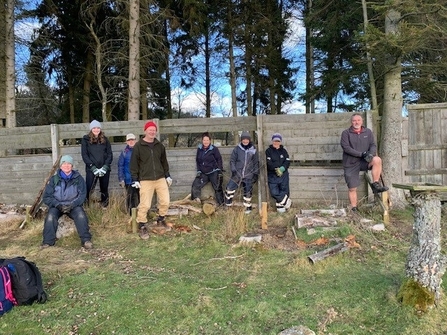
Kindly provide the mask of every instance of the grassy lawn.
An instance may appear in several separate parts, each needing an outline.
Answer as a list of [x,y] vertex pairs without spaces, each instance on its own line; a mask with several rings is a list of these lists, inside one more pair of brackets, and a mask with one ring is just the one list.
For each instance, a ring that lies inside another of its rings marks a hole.
[[[176,230],[160,235],[152,234],[147,242],[126,231],[128,217],[117,208],[112,208],[107,211],[93,208],[89,212],[95,248],[89,251],[83,250],[76,234],[60,239],[55,247],[39,250],[43,220],[35,220],[23,230],[18,229],[20,222],[0,222],[0,246],[3,258],[22,255],[37,264],[42,273],[49,300],[46,304],[16,307],[1,318],[0,334],[275,334],[293,326],[304,325],[318,334],[379,334],[434,335],[447,333],[446,306],[444,296],[439,306],[424,315],[402,306],[395,296],[404,278],[406,258],[412,232],[412,209],[391,212],[391,221],[385,232],[372,232],[357,216],[348,218],[340,224],[341,229],[324,234],[331,240],[341,240],[348,235],[354,235],[361,248],[353,248],[312,265],[306,256],[329,247],[313,245],[312,241],[323,236],[308,236],[305,229],[297,230],[297,240],[291,230],[297,209],[282,216],[269,212],[268,231],[263,232],[263,243],[252,245],[238,243],[239,236],[246,232],[260,231],[260,218],[257,213],[245,216],[236,208],[226,211],[219,211],[209,218],[201,213],[169,219],[173,223],[191,228],[190,233]],[[378,220],[380,216],[372,210],[362,212],[362,216]]]

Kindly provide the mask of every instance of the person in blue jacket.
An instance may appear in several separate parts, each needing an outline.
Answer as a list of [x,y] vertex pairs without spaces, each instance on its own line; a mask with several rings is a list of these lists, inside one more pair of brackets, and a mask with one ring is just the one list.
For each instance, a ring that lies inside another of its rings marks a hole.
[[211,144],[211,138],[210,133],[206,132],[202,134],[202,142],[198,147],[196,155],[196,177],[192,183],[191,198],[192,199],[200,203],[201,189],[210,181],[215,192],[215,199],[219,207],[224,203],[222,184],[223,180],[223,173],[222,158],[218,148]]
[[91,234],[89,228],[88,219],[83,207],[87,192],[84,179],[77,170],[73,170],[73,158],[68,155],[63,155],[60,161],[60,167],[55,175],[49,181],[44,191],[43,197],[43,201],[48,207],[48,213],[44,221],[42,249],[55,245],[58,225],[58,219],[64,214],[73,219],[82,245],[86,249],[92,249]]
[[101,205],[104,209],[107,208],[109,201],[109,194],[108,190],[109,184],[111,163],[113,159],[113,155],[110,142],[102,130],[100,122],[93,120],[89,125],[90,130],[88,134],[83,136],[81,144],[81,152],[82,158],[86,166],[86,180],[87,192],[86,201],[89,205],[90,194],[96,186],[96,182],[99,180],[99,184],[101,196]]
[[259,160],[256,148],[252,142],[250,134],[248,131],[243,131],[240,138],[241,140],[239,144],[234,148],[230,157],[230,162],[231,178],[227,184],[225,192],[225,202],[226,206],[232,206],[236,190],[242,185],[243,190],[243,204],[245,208],[245,214],[250,214],[252,210],[252,193],[254,184],[257,183],[259,171]]
[[276,208],[278,212],[283,213],[291,207],[292,203],[290,198],[289,177],[288,169],[290,164],[289,155],[287,151],[282,144],[282,135],[276,132],[272,137],[272,142],[266,150],[267,175],[269,191],[271,195],[276,201]]
[[130,162],[133,149],[136,142],[136,137],[133,133],[126,134],[126,146],[121,153],[118,160],[118,175],[119,185],[126,190],[126,209],[131,216],[131,208],[137,208],[140,200],[139,193],[139,189],[131,186],[132,184],[132,178],[130,172]]

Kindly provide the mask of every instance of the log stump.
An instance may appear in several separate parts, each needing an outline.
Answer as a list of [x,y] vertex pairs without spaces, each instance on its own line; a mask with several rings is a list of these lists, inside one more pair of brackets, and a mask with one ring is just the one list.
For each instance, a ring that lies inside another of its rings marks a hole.
[[404,305],[410,305],[422,311],[424,311],[438,304],[441,294],[441,289],[442,277],[446,268],[446,257],[441,254],[441,204],[439,196],[436,192],[418,192],[412,199],[412,203],[415,207],[413,231],[413,235],[409,253],[407,257],[406,272],[407,279],[401,286],[398,296]]

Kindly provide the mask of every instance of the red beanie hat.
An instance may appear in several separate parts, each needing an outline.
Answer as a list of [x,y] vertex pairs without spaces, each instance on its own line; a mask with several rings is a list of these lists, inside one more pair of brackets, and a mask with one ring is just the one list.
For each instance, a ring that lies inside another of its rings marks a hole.
[[145,132],[147,128],[152,126],[156,128],[157,131],[157,125],[152,121],[148,121],[144,126],[144,130]]

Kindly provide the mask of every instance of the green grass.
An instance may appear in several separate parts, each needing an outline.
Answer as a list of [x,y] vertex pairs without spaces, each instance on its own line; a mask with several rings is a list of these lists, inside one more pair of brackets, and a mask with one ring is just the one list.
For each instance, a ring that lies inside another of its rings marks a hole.
[[[4,256],[24,255],[38,265],[43,275],[46,289],[50,299],[46,304],[16,307],[1,318],[0,334],[263,334],[276,334],[285,329],[302,324],[319,334],[388,334],[405,335],[443,334],[447,332],[444,303],[424,314],[418,314],[412,309],[402,306],[397,300],[396,295],[404,279],[406,256],[411,238],[411,211],[391,212],[391,222],[386,232],[374,233],[352,220],[345,223],[340,231],[331,233],[331,237],[343,238],[352,233],[362,248],[354,248],[311,265],[306,256],[325,247],[285,251],[261,245],[241,245],[236,242],[241,233],[258,229],[261,220],[256,214],[249,217],[241,215],[238,210],[219,212],[210,218],[200,215],[178,217],[174,223],[203,228],[189,233],[171,232],[164,235],[153,235],[146,241],[126,232],[127,216],[115,210],[104,212],[91,209],[89,213],[95,248],[91,251],[82,250],[76,234],[59,240],[56,247],[38,250],[41,238],[42,220],[36,220],[24,230],[18,230],[18,224],[1,225],[0,247],[4,250]],[[281,216],[269,212],[269,228],[290,227],[293,221],[292,214]]]

